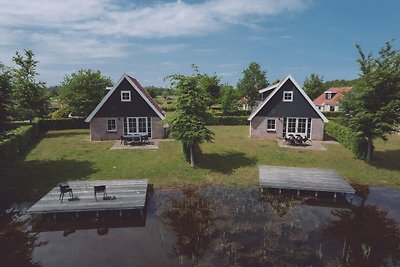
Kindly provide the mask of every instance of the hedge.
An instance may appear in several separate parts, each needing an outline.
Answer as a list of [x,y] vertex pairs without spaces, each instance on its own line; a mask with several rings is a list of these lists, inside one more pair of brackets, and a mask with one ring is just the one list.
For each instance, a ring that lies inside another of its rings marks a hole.
[[62,119],[58,120],[36,120],[29,125],[22,125],[15,129],[9,132],[4,136],[0,140],[0,160],[2,165],[12,161],[14,159],[21,153],[23,153],[27,151],[33,143],[37,141],[43,134],[49,130],[81,129],[89,128],[89,124],[84,122],[84,119]]
[[42,133],[39,126],[39,122],[35,121],[30,125],[21,126],[16,129],[9,132],[7,134],[4,138],[0,140],[0,161],[4,164],[9,162],[16,157],[21,153],[26,152],[30,148],[31,144],[38,140]]
[[206,119],[206,124],[209,125],[248,125],[249,123],[248,119],[247,121],[248,116],[210,116],[210,117]]
[[357,158],[362,159],[366,158],[368,144],[366,139],[361,137],[356,133],[349,128],[345,126],[333,121],[329,121],[325,126],[325,132],[332,137],[349,149],[354,153]]
[[77,129],[89,129],[89,123],[86,123],[83,118],[74,118],[72,119],[60,119],[54,120],[48,119],[39,121],[41,131],[56,130]]

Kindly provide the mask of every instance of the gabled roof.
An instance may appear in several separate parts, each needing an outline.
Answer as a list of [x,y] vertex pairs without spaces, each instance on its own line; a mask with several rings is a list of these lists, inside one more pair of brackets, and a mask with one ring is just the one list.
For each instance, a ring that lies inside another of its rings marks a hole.
[[[316,105],[321,106],[328,104],[329,105],[338,105],[339,101],[342,97],[345,92],[348,92],[352,90],[352,87],[333,87],[331,88],[330,88],[323,93],[321,95],[314,99],[313,103]],[[325,99],[325,93],[336,93],[336,94],[333,98],[329,99]]]
[[[281,80],[281,82],[272,86],[265,88],[266,89],[272,87],[274,88],[272,92],[270,93],[266,99],[261,102],[248,118],[249,121],[253,119],[257,114],[272,98],[286,82],[290,79],[295,86],[307,101],[310,105],[324,122],[328,122],[328,120],[322,113],[314,104],[298,83],[297,83],[291,75],[288,75],[285,79]],[[261,91],[264,89],[260,90]]]
[[118,81],[108,92],[103,98],[100,102],[87,118],[86,117],[85,122],[90,122],[104,104],[114,92],[116,89],[125,78],[131,85],[147,103],[162,120],[165,119],[165,113],[161,108],[142,86],[140,84],[137,80],[130,76],[126,74],[124,74]]
[[259,90],[260,95],[261,94],[267,91],[275,89],[280,83],[276,83],[276,84],[269,86],[265,88]]

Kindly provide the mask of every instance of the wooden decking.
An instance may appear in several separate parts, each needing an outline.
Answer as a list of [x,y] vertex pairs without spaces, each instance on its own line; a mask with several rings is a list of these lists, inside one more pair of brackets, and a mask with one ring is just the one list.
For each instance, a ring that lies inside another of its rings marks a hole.
[[[108,211],[115,210],[119,211],[126,210],[143,209],[145,205],[147,191],[148,181],[147,179],[143,179],[139,180],[118,180],[76,181],[67,182],[73,191],[74,197],[78,197],[78,200],[69,201],[69,194],[65,194],[63,202],[59,201],[60,191],[58,185],[55,187],[28,210],[29,213],[34,214],[68,213],[70,212],[77,213],[93,211],[97,212],[102,211]],[[103,200],[103,193],[97,193],[97,202],[94,196],[94,187],[99,185],[106,185],[107,196],[115,196],[115,199]]]
[[332,192],[336,198],[336,193],[342,193],[344,194],[349,193],[354,194],[355,190],[344,180],[341,178],[335,170],[325,169],[303,168],[292,167],[270,166],[262,165],[259,167],[260,183],[260,187],[263,188],[286,189],[297,190],[297,194],[300,194],[300,191],[310,191],[315,192],[316,197],[318,192]]

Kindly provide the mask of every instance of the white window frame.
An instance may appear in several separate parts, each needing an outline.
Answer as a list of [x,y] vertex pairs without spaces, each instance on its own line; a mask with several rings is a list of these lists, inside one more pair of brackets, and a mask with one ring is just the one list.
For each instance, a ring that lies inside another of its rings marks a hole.
[[[275,132],[276,130],[276,119],[267,119],[267,132]],[[274,127],[275,128],[269,128],[269,121],[273,121]]]
[[[305,136],[307,135],[308,125],[308,118],[298,117],[287,117],[286,120],[286,136],[288,136],[290,134],[295,134],[293,135],[299,134],[303,136],[305,135]],[[306,120],[305,125],[305,132],[303,133],[298,131],[299,129],[299,121],[300,119],[304,119]],[[289,132],[289,119],[294,119],[295,121],[295,131],[293,132]],[[312,128],[312,120],[311,123],[310,128]],[[310,137],[311,135],[311,130],[310,132]]]
[[[293,100],[293,91],[283,91],[283,102],[292,102]],[[286,96],[287,95],[289,96],[290,94],[290,99],[287,99]]]
[[[117,119],[111,118],[113,119],[107,119],[107,127],[106,125],[107,129],[107,132],[117,132]],[[114,121],[115,127],[115,129],[109,129],[109,121]]]
[[[144,133],[148,134],[148,122],[147,117],[127,117],[127,134]],[[145,132],[139,132],[139,119],[145,119],[146,124],[145,127]],[[136,128],[136,132],[130,131],[129,126],[129,120],[134,120],[135,128]]]
[[[121,102],[130,102],[131,100],[131,91],[121,91]],[[126,99],[124,98],[124,94],[128,94],[129,97]]]

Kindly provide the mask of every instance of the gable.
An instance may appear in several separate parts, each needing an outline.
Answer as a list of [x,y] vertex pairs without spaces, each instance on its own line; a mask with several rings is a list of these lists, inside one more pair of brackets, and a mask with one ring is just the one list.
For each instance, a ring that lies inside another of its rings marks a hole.
[[[302,95],[296,87],[291,80],[288,80],[273,96],[265,106],[259,111],[258,116],[275,117],[304,117],[319,118],[318,114]],[[284,91],[288,91],[293,92],[293,102],[286,102],[282,101]]]
[[[107,100],[97,112],[94,117],[153,117],[158,116],[155,112],[146,102],[140,95],[131,85],[126,78],[124,78]],[[131,91],[131,101],[127,102],[121,102],[121,91]]]
[[[293,78],[289,75],[286,79],[282,80],[282,82],[268,95],[252,113],[248,119],[248,120],[252,120],[255,116],[276,117],[298,117],[321,118],[324,122],[328,121],[326,117],[321,113]],[[283,96],[286,91],[293,93],[293,100],[289,102],[283,101]]]
[[[125,74],[124,74],[117,83],[106,95],[92,112],[85,120],[86,122],[90,122],[92,118],[97,117],[158,117],[163,120],[165,117],[164,112],[151,97],[135,79]],[[129,92],[130,97],[130,101],[121,101],[121,91]]]

